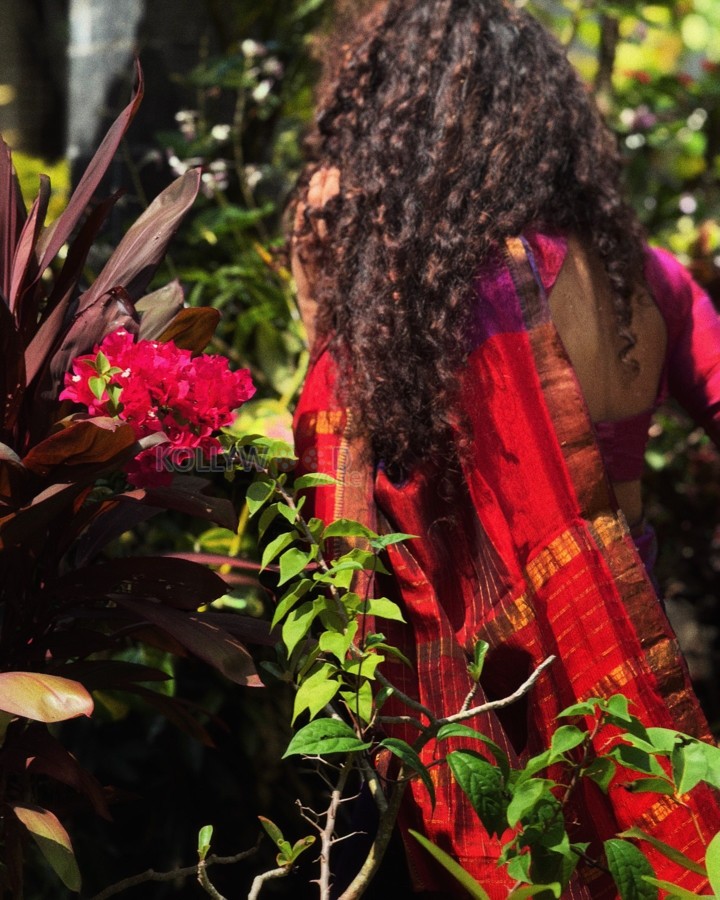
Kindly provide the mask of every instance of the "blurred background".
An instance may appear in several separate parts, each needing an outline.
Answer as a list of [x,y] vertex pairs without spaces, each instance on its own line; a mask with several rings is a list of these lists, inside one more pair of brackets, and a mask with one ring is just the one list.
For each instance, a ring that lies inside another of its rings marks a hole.
[[[302,162],[302,138],[311,118],[322,47],[338,9],[344,14],[355,5],[313,0],[2,0],[4,23],[0,33],[0,132],[11,147],[27,202],[34,196],[39,171],[51,175],[55,216],[114,116],[129,100],[135,55],[141,60],[146,82],[145,99],[112,170],[104,191],[125,190],[105,237],[108,253],[130,218],[186,167],[203,165],[203,187],[193,214],[175,240],[160,281],[179,277],[190,304],[216,306],[224,315],[211,349],[252,370],[259,395],[244,407],[239,427],[288,438],[293,404],[306,370],[307,354],[283,254],[282,215]],[[151,867],[161,872],[193,863],[198,829],[209,822],[215,826],[214,852],[231,855],[256,843],[259,814],[277,820],[291,841],[308,833],[295,808],[296,797],[311,805],[320,788],[302,769],[279,761],[288,737],[288,696],[282,685],[250,692],[228,684],[198,664],[185,660],[173,668],[171,690],[208,732],[205,743],[120,694],[99,697],[97,717],[65,726],[65,743],[112,791],[113,822],[102,822],[63,796],[88,899],[116,881]],[[674,251],[719,303],[720,299],[720,5],[714,0],[615,0],[535,0],[526,4],[563,41],[618,137],[625,158],[628,191],[652,241]],[[657,417],[648,454],[648,515],[658,529],[661,548],[658,576],[709,718],[719,730],[720,457],[680,410],[669,407]],[[224,603],[249,614],[263,614],[267,595],[252,574],[256,539],[244,515],[238,533],[202,526],[178,515],[158,519],[116,542],[115,555],[169,551],[230,554],[247,560],[248,568]],[[252,860],[211,870],[218,890],[230,897],[246,897],[253,874],[275,864],[268,847]],[[126,896],[152,898],[202,896],[191,878],[133,887]],[[317,896],[303,868],[266,889],[267,896]],[[27,899],[64,897],[58,882],[39,864],[30,875]],[[172,667],[170,659],[134,660]],[[102,263],[102,246],[87,273]],[[219,478],[218,490],[239,491]]]

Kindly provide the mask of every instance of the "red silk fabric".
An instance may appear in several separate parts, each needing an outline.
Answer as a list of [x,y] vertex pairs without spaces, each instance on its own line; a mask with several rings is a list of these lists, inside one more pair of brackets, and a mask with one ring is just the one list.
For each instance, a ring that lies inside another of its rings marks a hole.
[[[549,746],[558,711],[580,699],[623,693],[629,698],[632,712],[648,725],[667,727],[708,738],[707,726],[693,693],[671,629],[612,496],[578,384],[549,316],[541,274],[557,267],[549,244],[510,240],[505,261],[490,279],[496,290],[486,290],[476,346],[461,376],[462,409],[471,440],[458,474],[444,472],[430,464],[418,468],[404,484],[393,484],[381,468],[373,472],[351,432],[350,414],[336,398],[334,362],[327,351],[314,359],[296,414],[296,445],[302,468],[334,474],[340,485],[315,490],[314,513],[327,521],[344,516],[420,537],[388,549],[392,577],[382,579],[377,590],[401,603],[408,625],[382,621],[382,632],[413,661],[414,670],[391,662],[384,670],[391,681],[440,716],[459,711],[472,685],[466,669],[476,639],[487,640],[491,648],[475,704],[510,694],[551,653],[557,657],[526,698],[498,713],[479,716],[470,723],[502,746],[516,765]],[[463,896],[406,833],[414,827],[456,857],[494,899],[506,896],[513,881],[497,865],[501,842],[487,834],[445,764],[431,768],[438,801],[433,809],[423,784],[412,781],[399,820],[416,888]],[[720,827],[720,806],[714,791],[700,786],[683,805],[655,794],[631,794],[622,785],[628,776],[618,772],[607,796],[590,784],[571,801],[572,839],[591,841],[590,854],[599,854],[601,841],[635,825],[703,863],[705,844]],[[611,879],[595,868],[581,868],[564,896],[576,898],[618,897]],[[674,881],[697,894],[707,890],[706,880],[675,865],[645,844],[658,878]],[[427,746],[422,757],[428,763],[462,742]],[[412,742],[417,732],[395,725],[390,733]],[[384,711],[395,714],[408,711],[391,701]]]

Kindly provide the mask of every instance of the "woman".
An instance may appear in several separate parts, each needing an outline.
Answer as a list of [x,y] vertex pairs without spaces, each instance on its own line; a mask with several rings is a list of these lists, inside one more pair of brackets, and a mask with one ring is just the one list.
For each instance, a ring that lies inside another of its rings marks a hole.
[[[383,586],[403,607],[408,626],[384,633],[414,659],[415,672],[398,665],[390,680],[440,715],[458,711],[469,689],[467,662],[478,638],[491,644],[480,688],[488,698],[508,696],[550,653],[558,657],[523,702],[474,723],[519,761],[547,747],[559,711],[579,698],[625,693],[635,714],[648,723],[706,736],[707,729],[643,561],[651,562],[652,534],[643,522],[640,477],[650,415],[670,390],[718,441],[720,434],[720,323],[708,299],[669,256],[644,247],[640,226],[619,192],[619,162],[613,140],[561,48],[532,17],[498,0],[392,0],[375,8],[340,54],[319,108],[314,143],[316,159],[302,181],[294,231],[294,266],[302,310],[314,339],[311,370],[295,417],[298,453],[305,466],[338,476],[339,488],[318,488],[314,512],[327,520],[344,515],[421,537],[389,550],[392,578]],[[706,840],[720,828],[720,808],[709,791],[698,790],[692,811],[653,795],[631,795],[615,779],[608,796],[587,790],[575,799],[578,839],[596,843],[634,824],[702,862]],[[438,767],[434,810],[422,785],[415,785],[402,813],[401,830],[416,826],[449,851],[498,899],[513,882],[496,864],[500,843],[486,834],[445,767]],[[566,896],[613,897],[616,891],[600,867],[581,867]],[[407,845],[415,889],[451,893],[408,839]],[[704,880],[649,850],[658,875],[702,893]]]

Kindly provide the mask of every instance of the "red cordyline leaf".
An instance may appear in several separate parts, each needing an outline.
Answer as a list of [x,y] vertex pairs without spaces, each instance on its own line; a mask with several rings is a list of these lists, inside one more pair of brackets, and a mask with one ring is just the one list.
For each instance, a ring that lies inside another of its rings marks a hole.
[[90,716],[93,710],[93,701],[86,689],[79,683],[63,677],[41,673],[29,672],[0,672],[0,710],[32,720],[48,723],[60,722],[83,715]]
[[0,287],[3,296],[0,301],[7,304],[11,287],[12,264],[19,236],[26,217],[25,207],[17,180],[13,170],[10,148],[0,138],[0,263],[2,267],[0,274]]
[[78,310],[82,312],[100,296],[116,286],[121,286],[133,301],[140,298],[165,254],[169,241],[196,198],[200,185],[201,171],[193,168],[177,179],[161,192],[123,237],[91,287],[80,297]]
[[63,212],[45,231],[38,241],[37,248],[40,275],[55,257],[62,246],[66,242],[85,211],[108,168],[122,139],[140,104],[144,91],[143,74],[139,63],[136,59],[136,75],[137,81],[135,91],[130,102],[113,123],[95,154]]
[[[10,289],[8,300],[10,309],[14,311],[18,307],[21,291],[26,291],[34,284],[39,276],[37,269],[37,262],[34,255],[35,244],[46,217],[51,191],[49,178],[41,174],[39,191],[20,235],[13,259]],[[22,321],[18,315],[18,323],[22,326]]]
[[241,685],[255,687],[263,687],[250,655],[243,645],[228,633],[209,621],[202,615],[192,615],[157,604],[143,603],[117,596],[116,603],[165,632],[193,654],[208,663],[230,680]]

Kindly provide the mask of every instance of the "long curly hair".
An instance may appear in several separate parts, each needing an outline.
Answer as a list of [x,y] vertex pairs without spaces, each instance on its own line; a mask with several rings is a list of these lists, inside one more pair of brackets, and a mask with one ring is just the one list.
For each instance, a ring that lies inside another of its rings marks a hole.
[[447,459],[458,369],[468,354],[473,276],[504,240],[531,227],[574,234],[600,255],[613,291],[618,331],[631,348],[632,299],[642,270],[643,250],[640,226],[619,189],[620,163],[615,141],[559,43],[530,15],[501,0],[390,0],[377,7],[357,26],[353,39],[341,45],[332,77],[323,92],[311,144],[314,157],[299,182],[298,200],[305,199],[310,178],[319,167],[338,167],[342,191],[321,210],[308,210],[298,232],[304,258],[318,275],[313,290],[318,303],[317,333],[326,336],[341,373],[341,392],[354,413],[356,431],[366,438],[374,458],[402,472],[424,457]]

